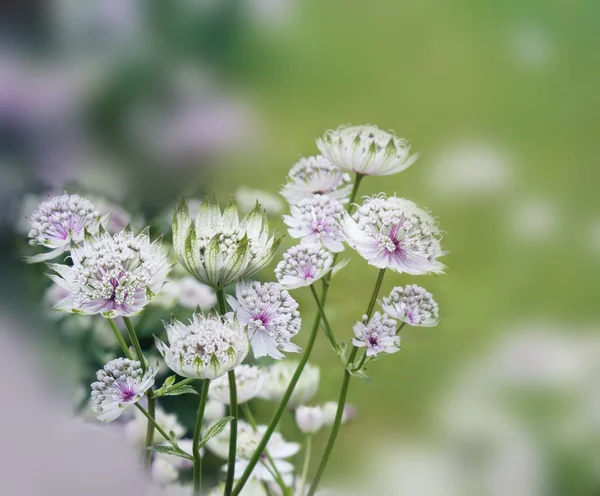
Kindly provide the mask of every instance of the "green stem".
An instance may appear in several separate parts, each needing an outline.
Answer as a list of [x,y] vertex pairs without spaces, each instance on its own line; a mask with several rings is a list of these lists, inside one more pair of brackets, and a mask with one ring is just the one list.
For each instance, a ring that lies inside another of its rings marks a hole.
[[308,471],[310,462],[312,446],[312,435],[308,435],[306,441],[305,451],[305,455],[302,473],[301,480],[300,495],[305,495],[305,488]]
[[359,187],[363,177],[365,177],[362,175],[357,173],[355,179],[354,186],[353,184],[353,189],[349,198],[348,209],[350,213],[354,208],[353,204],[356,198]]
[[398,335],[398,334],[402,329],[405,325],[407,323],[403,322],[398,326],[398,327],[396,331],[396,335]]
[[[351,376],[348,370],[345,369],[335,418],[327,444],[320,463],[308,493],[308,496],[314,496],[326,467],[337,438],[338,433],[342,422],[345,405]],[[372,315],[383,280],[385,273],[385,269],[381,269],[378,276],[367,311],[367,316],[369,319]],[[354,346],[347,363],[351,364],[354,360],[358,351],[358,347]]]
[[175,384],[169,388],[169,392],[171,392],[181,387],[189,384],[195,380],[197,379],[193,378],[187,378],[185,379],[180,381]]
[[171,439],[170,435],[165,432],[150,414],[147,410],[142,407],[139,403],[135,403],[135,406],[139,409],[158,432],[165,438],[168,443],[172,445],[174,449],[180,450],[180,449],[176,442]]
[[316,303],[318,307],[319,312],[325,326],[326,334],[334,349],[338,348],[337,347],[337,343],[333,332],[326,316],[325,311],[318,295],[317,294],[313,284],[311,283],[310,288]]
[[193,452],[194,464],[193,474],[194,496],[200,496],[201,492],[201,483],[202,461],[200,454],[200,447],[202,422],[207,401],[210,384],[210,380],[206,378],[203,382],[200,401],[198,409],[195,428],[193,438],[193,443],[192,448]]
[[124,322],[125,322],[130,340],[135,349],[137,358],[140,362],[143,371],[145,374],[147,367],[140,344],[136,334],[136,332],[129,318],[127,317],[123,317]]
[[129,359],[133,359],[133,356],[122,335],[116,324],[113,319],[107,317],[107,319],[113,331],[115,336],[121,347],[125,355]]

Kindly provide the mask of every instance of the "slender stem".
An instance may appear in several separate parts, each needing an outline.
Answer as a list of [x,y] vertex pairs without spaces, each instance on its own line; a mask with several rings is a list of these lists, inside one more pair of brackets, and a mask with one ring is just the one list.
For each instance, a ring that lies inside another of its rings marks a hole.
[[[314,496],[326,467],[335,443],[342,421],[351,375],[347,369],[345,369],[335,418],[327,444],[320,463],[308,493],[308,496]],[[368,319],[372,315],[383,280],[385,273],[385,269],[381,269],[378,276],[369,305],[367,311]],[[358,347],[354,346],[350,355],[348,363],[352,363],[354,360],[358,351]]]
[[180,381],[175,384],[169,388],[170,393],[171,392],[181,387],[189,384],[195,380],[195,378],[187,378],[185,379]]
[[311,284],[310,287],[312,293],[319,310],[319,312],[325,326],[327,336],[333,347],[337,349],[337,341],[326,316],[325,311],[318,295],[317,294],[313,284]]
[[180,450],[180,449],[176,442],[171,439],[170,435],[165,432],[155,420],[146,409],[143,408],[139,403],[135,403],[135,406],[139,409],[158,432],[165,438],[168,443],[172,445],[175,449]]
[[243,403],[245,404],[240,405],[240,408],[244,414],[244,415],[246,419],[253,429],[254,430],[258,429],[257,428],[257,423],[249,407],[248,403]]
[[115,336],[121,347],[125,355],[129,359],[133,359],[133,356],[122,335],[116,324],[113,319],[107,317],[107,319],[113,331]]
[[305,488],[308,471],[310,463],[311,454],[312,446],[312,435],[309,434],[306,439],[305,454],[304,462],[303,467],[301,479],[300,495],[305,495]]
[[136,352],[137,359],[140,361],[143,372],[146,373],[147,367],[140,344],[136,334],[136,332],[129,318],[127,317],[122,317],[125,323],[127,328],[129,337]]
[[361,182],[364,175],[358,174],[356,174],[354,185],[353,184],[353,189],[349,198],[348,209],[349,213],[350,212],[354,209],[353,204],[356,198],[359,187]]
[[360,370],[364,364],[366,360],[367,356],[366,352],[365,352],[362,357],[357,367],[356,366],[356,370]]
[[206,378],[203,382],[200,401],[198,409],[195,428],[193,438],[193,443],[192,448],[194,460],[194,474],[193,478],[194,482],[194,496],[200,496],[201,492],[201,483],[202,461],[200,454],[200,447],[202,422],[207,401],[210,384],[210,380]]
[[[152,452],[146,448],[153,446],[154,442],[154,436],[155,428],[154,423],[149,421],[147,425],[146,434],[145,445],[146,449],[144,455],[144,465],[147,470],[150,470],[151,466],[152,458]],[[147,393],[148,413],[149,418],[155,419],[155,400],[150,389]]]
[[397,328],[396,333],[396,335],[401,331],[404,326],[405,326],[406,322],[402,322]]

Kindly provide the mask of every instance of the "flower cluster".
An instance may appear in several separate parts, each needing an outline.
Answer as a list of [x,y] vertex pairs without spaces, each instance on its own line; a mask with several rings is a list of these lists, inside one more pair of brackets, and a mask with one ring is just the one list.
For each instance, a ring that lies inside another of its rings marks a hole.
[[126,408],[139,401],[146,391],[151,388],[154,383],[157,369],[149,367],[144,375],[140,362],[122,358],[118,358],[107,363],[102,370],[97,372],[97,382],[92,383],[92,408],[101,422],[111,422],[120,416]]
[[438,305],[433,298],[433,295],[420,286],[414,285],[408,285],[405,287],[395,287],[392,291],[389,296],[383,299],[382,308],[389,315],[412,326],[432,327],[437,325],[439,321],[439,309]]
[[289,248],[275,269],[275,274],[280,284],[287,289],[294,289],[305,286],[309,286],[323,277],[328,273],[332,266],[333,262],[333,257],[332,253],[316,245],[299,245]]
[[366,347],[366,354],[368,357],[377,356],[380,352],[391,353],[399,351],[400,337],[396,335],[397,326],[397,322],[387,315],[376,312],[370,320],[365,314],[362,321],[356,322],[353,328],[356,337],[351,340],[356,347]]

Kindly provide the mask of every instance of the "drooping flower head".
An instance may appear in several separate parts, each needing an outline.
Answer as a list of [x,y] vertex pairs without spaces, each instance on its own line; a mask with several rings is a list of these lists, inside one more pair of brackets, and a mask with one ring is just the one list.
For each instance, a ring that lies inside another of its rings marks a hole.
[[433,327],[437,325],[439,321],[439,309],[438,305],[433,298],[433,295],[420,286],[414,285],[408,285],[405,287],[395,287],[391,292],[389,296],[383,299],[382,307],[385,312],[394,318],[413,326]]
[[79,244],[84,239],[84,231],[93,232],[97,230],[100,220],[100,215],[93,204],[88,200],[77,195],[70,195],[65,193],[51,198],[41,203],[32,213],[29,217],[31,228],[29,235],[31,245],[39,245],[50,249],[52,251],[26,258],[29,263],[44,261],[54,258],[68,249],[71,243]]
[[350,175],[342,169],[332,164],[328,159],[321,155],[311,157],[303,158],[291,168],[288,177],[288,183],[284,185],[281,191],[281,195],[292,205],[298,204],[303,199],[310,197],[314,194],[326,194],[341,201],[348,197],[352,188]]
[[376,311],[370,320],[367,316],[363,316],[363,320],[354,324],[353,328],[356,338],[351,339],[355,347],[366,347],[366,353],[368,357],[375,356],[382,352],[389,353],[393,353],[399,351],[400,337],[396,336],[397,322],[386,315]]
[[312,434],[318,431],[324,424],[325,419],[323,410],[320,406],[312,407],[303,405],[298,407],[296,411],[296,422],[300,430],[305,434]]
[[389,268],[398,272],[419,275],[443,272],[444,265],[436,259],[446,254],[441,247],[440,241],[441,235],[434,218],[411,201],[396,197],[387,197],[380,195],[366,200],[358,209],[353,216],[345,215],[343,222],[348,243],[360,253],[370,264],[379,268]]
[[84,314],[100,314],[109,318],[120,316],[132,316],[140,312],[162,287],[170,268],[166,254],[162,253],[160,239],[151,243],[147,229],[135,237],[128,229],[112,236],[101,228],[96,236],[87,235],[82,245],[74,248],[71,253],[73,265],[48,264],[58,275],[50,276],[56,283],[67,290],[69,294],[53,308],[59,310]]
[[[245,403],[258,396],[267,378],[266,372],[259,367],[242,364],[236,367],[235,371],[237,391],[237,400],[238,404]],[[228,377],[224,375],[212,381],[209,391],[209,398],[224,404],[229,404],[230,400],[230,394]]]
[[335,130],[329,130],[318,137],[316,143],[321,153],[335,165],[347,171],[351,171],[363,175],[380,176],[398,173],[406,169],[416,161],[418,154],[409,155],[411,147],[407,141],[371,125],[362,125],[360,126],[341,126]]
[[248,334],[255,358],[267,356],[277,359],[286,358],[282,352],[300,352],[301,348],[290,341],[299,331],[301,326],[301,319],[298,310],[298,304],[291,296],[289,292],[276,283],[245,282],[239,281],[236,288],[236,297],[228,296],[228,302],[242,325],[247,325]]
[[102,370],[97,371],[97,381],[91,385],[92,410],[98,414],[97,418],[103,422],[111,422],[120,416],[126,408],[140,400],[144,394],[154,383],[157,369],[149,366],[144,375],[140,362],[123,358],[117,358],[107,363]]
[[290,290],[305,286],[309,286],[327,274],[333,263],[333,256],[331,252],[317,245],[298,245],[292,247],[285,252],[283,256],[283,260],[278,263],[275,270],[275,274],[280,284],[286,289]]
[[316,194],[303,200],[297,205],[291,205],[291,215],[282,217],[284,221],[289,227],[288,233],[294,238],[301,238],[301,244],[318,244],[335,253],[340,252],[344,249],[344,234],[341,223],[345,210],[339,201],[327,195]]
[[205,198],[201,205],[195,221],[190,216],[186,201],[182,199],[173,217],[173,236],[174,250],[182,266],[193,276],[202,282],[214,288],[222,288],[243,278],[247,278],[267,265],[273,258],[281,240],[277,235],[269,238],[267,217],[258,205],[240,221],[235,200],[221,213],[218,205]]
[[155,344],[169,368],[179,375],[186,377],[204,379],[216,379],[240,364],[246,356],[249,350],[249,343],[246,331],[235,318],[227,318],[214,315],[205,316],[196,312],[188,326],[176,320],[164,325],[168,336],[168,346],[156,337]]
[[[281,361],[275,363],[268,368],[268,378],[260,394],[260,397],[272,401],[280,402],[285,393],[299,363],[291,361]],[[318,390],[320,379],[320,369],[316,366],[307,364],[303,371],[288,403],[287,408],[294,409],[309,402],[314,396]]]

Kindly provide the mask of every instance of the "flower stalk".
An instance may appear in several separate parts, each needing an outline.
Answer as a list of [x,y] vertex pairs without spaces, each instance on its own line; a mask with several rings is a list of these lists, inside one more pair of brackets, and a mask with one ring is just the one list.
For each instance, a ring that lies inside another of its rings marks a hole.
[[192,447],[194,460],[193,463],[193,478],[194,496],[200,496],[201,492],[202,459],[200,453],[200,447],[202,423],[204,416],[205,409],[208,397],[208,393],[210,385],[210,379],[205,379],[202,384],[201,396],[198,409]]

